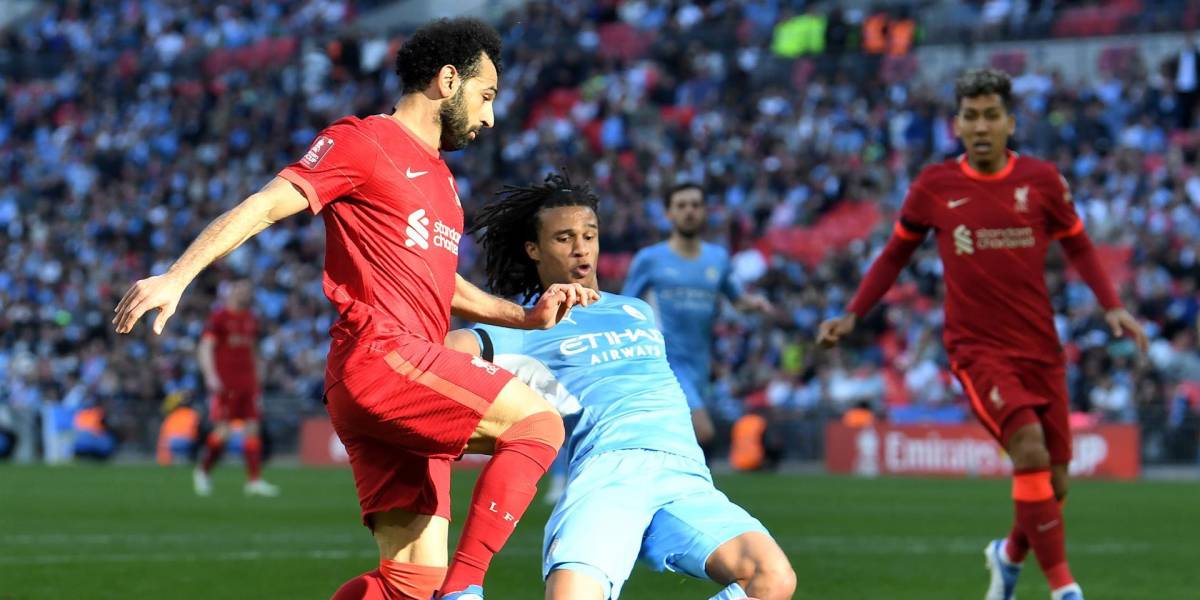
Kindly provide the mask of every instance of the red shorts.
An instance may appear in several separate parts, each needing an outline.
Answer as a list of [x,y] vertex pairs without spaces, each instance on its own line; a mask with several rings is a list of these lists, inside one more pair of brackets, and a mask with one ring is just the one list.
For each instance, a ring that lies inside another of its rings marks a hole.
[[1041,424],[1052,464],[1067,464],[1071,461],[1072,443],[1069,422],[1069,402],[1064,365],[1019,358],[974,355],[952,361],[952,369],[963,386],[975,415],[996,440],[1006,447],[1010,435],[1022,426],[1037,422]]
[[328,389],[324,400],[334,428],[347,450],[365,523],[369,524],[369,514],[398,508],[412,513],[450,517],[449,486],[451,461],[459,456],[488,408],[513,376],[491,363],[414,336],[405,336],[399,345],[386,352],[368,352],[366,359],[347,370],[347,375]]
[[213,422],[220,422],[236,420],[259,420],[260,416],[258,403],[259,395],[257,390],[251,389],[224,389],[217,393],[209,396],[209,419]]

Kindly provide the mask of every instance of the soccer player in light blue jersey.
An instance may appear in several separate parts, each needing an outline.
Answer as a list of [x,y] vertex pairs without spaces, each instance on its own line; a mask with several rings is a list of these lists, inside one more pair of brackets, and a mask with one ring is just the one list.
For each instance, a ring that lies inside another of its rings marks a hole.
[[[545,528],[543,572],[548,600],[615,600],[638,558],[655,570],[679,572],[725,585],[714,598],[789,599],[795,591],[795,576],[788,559],[760,522],[716,489],[693,433],[686,398],[667,360],[664,339],[649,304],[637,298],[603,292],[589,307],[576,307],[551,331],[525,331],[489,326],[451,332],[446,344],[462,351],[478,354],[510,369],[557,405],[571,433],[563,449],[568,462],[568,483]],[[595,268],[599,251],[596,197],[587,186],[553,174],[542,185],[504,188],[499,199],[479,211],[474,226],[482,245],[489,286],[498,294],[533,301],[544,288],[557,282],[574,282],[598,290]]]
[[707,448],[715,434],[715,427],[705,407],[709,393],[712,334],[720,296],[725,296],[741,310],[772,311],[771,304],[762,296],[746,293],[731,276],[730,259],[727,249],[700,239],[708,216],[703,191],[698,184],[682,183],[672,188],[665,198],[666,214],[673,227],[669,239],[639,250],[631,264],[622,294],[646,299],[653,305],[666,338],[667,358],[687,397],[696,437],[702,447]]

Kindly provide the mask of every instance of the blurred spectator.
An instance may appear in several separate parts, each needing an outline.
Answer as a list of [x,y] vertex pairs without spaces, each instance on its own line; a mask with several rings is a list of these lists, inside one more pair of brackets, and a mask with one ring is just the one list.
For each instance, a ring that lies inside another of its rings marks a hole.
[[1184,47],[1166,64],[1166,74],[1173,85],[1177,98],[1177,106],[1178,115],[1177,128],[1182,129],[1191,129],[1194,122],[1197,102],[1200,98],[1200,49],[1197,45],[1194,33],[1189,33]]
[[[794,322],[780,329],[752,316],[723,312],[714,352],[718,413],[729,424],[754,405],[781,411],[789,447],[819,452],[819,423],[863,402],[884,414],[910,406],[961,407],[940,345],[940,263],[930,246],[921,249],[880,311],[868,316],[853,350],[832,357],[808,348],[816,322],[841,312],[863,271],[882,247],[910,179],[919,167],[959,151],[949,128],[953,99],[947,82],[920,83],[912,64],[883,57],[932,40],[971,40],[985,21],[1014,39],[1048,33],[1073,3],[941,3],[927,12],[810,8],[798,16],[775,1],[681,2],[529,2],[504,17],[505,54],[496,130],[485,133],[469,153],[449,155],[467,216],[504,183],[536,180],[557,165],[593,181],[599,196],[606,261],[597,266],[606,289],[618,288],[632,251],[667,232],[660,195],[678,180],[702,181],[711,199],[709,232],[732,251],[735,277],[787,310]],[[145,331],[118,340],[107,323],[119,289],[146,274],[162,272],[204,224],[261,185],[308,146],[318,127],[345,114],[384,113],[398,86],[389,66],[400,36],[368,34],[345,26],[363,4],[323,0],[201,4],[146,0],[113,3],[65,1],[47,3],[0,35],[0,170],[7,184],[0,191],[0,374],[0,407],[11,411],[18,457],[32,458],[38,413],[63,402],[100,403],[123,446],[152,452],[160,398],[199,391],[202,377],[191,359],[219,281],[251,277],[262,325],[263,382],[274,422],[294,425],[304,413],[320,411],[330,310],[321,290],[322,227],[317,219],[293,218],[267,230],[195,281],[162,337]],[[1019,150],[1054,161],[1071,182],[1077,207],[1133,313],[1144,316],[1158,336],[1146,365],[1129,361],[1103,326],[1093,298],[1053,255],[1047,280],[1071,368],[1075,408],[1100,407],[1161,437],[1195,421],[1200,402],[1179,391],[1200,378],[1195,334],[1200,270],[1200,145],[1181,125],[1196,107],[1196,49],[1192,44],[1161,71],[1135,52],[1090,82],[1056,71],[1025,70],[1016,79]],[[1083,367],[1090,353],[1124,363],[1109,383]],[[461,272],[478,282],[477,249],[466,239],[460,248]],[[1171,20],[1129,19],[1137,28]],[[786,22],[799,27],[775,45]]]

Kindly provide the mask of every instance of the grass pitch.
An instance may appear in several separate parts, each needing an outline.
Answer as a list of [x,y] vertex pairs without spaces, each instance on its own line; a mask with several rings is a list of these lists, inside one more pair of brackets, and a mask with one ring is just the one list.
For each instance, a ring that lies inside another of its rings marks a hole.
[[[53,598],[327,598],[343,581],[376,565],[377,553],[368,533],[360,524],[348,469],[268,468],[265,477],[283,487],[283,496],[273,499],[243,497],[241,467],[227,464],[215,473],[216,494],[209,498],[194,497],[188,468],[109,466],[31,467],[0,466],[0,599]],[[718,486],[765,523],[789,555],[799,577],[798,599],[981,599],[986,583],[981,551],[986,541],[1007,532],[1011,517],[1007,481],[880,479],[753,474],[718,477]],[[1067,532],[1072,569],[1091,600],[1198,598],[1196,569],[1200,561],[1200,484],[1167,482],[1075,482],[1067,509]],[[486,587],[489,600],[541,599],[540,560],[541,528],[550,510],[539,501],[523,519],[508,547],[494,560]],[[715,593],[718,586],[672,574],[654,573],[638,567],[621,598],[703,600]],[[1047,586],[1031,556],[1017,594],[1024,599],[1049,598]],[[456,472],[456,523],[460,523],[475,473]]]

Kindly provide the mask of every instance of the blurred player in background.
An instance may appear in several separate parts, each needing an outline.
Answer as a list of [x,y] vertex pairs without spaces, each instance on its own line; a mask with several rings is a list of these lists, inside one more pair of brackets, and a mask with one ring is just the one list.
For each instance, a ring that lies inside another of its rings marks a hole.
[[252,286],[248,280],[240,279],[222,285],[220,289],[222,304],[210,315],[198,346],[198,359],[209,396],[209,419],[213,428],[206,440],[201,461],[193,473],[194,492],[202,497],[212,494],[210,472],[224,451],[233,421],[241,421],[243,457],[247,473],[247,480],[243,490],[247,495],[276,496],[279,492],[277,487],[261,479],[262,448],[260,439],[259,372],[256,349],[258,328],[255,316],[249,308],[252,297]]
[[[727,586],[715,598],[787,599],[795,592],[795,577],[787,558],[761,523],[715,488],[691,427],[687,401],[668,362],[665,342],[647,302],[606,292],[592,305],[576,307],[551,331],[527,331],[487,325],[452,333],[447,344],[507,366],[554,402],[572,428],[565,450],[569,466],[568,484],[547,525],[543,549],[543,572],[548,600],[615,600],[639,557],[654,570],[680,572]],[[480,233],[490,289],[499,294],[531,300],[561,284],[580,284],[597,291],[596,265],[599,259],[597,199],[587,185],[555,173],[542,186],[506,187],[498,200],[480,210],[472,229]]]
[[[379,568],[350,580],[334,594],[338,600],[373,598],[429,600],[431,596],[463,600],[481,598],[484,575],[494,554],[502,548],[536,492],[536,484],[560,448],[564,434],[561,418],[543,398],[491,363],[443,347],[451,314],[474,321],[517,327],[551,327],[575,303],[588,303],[597,293],[577,285],[554,286],[530,309],[484,293],[455,273],[464,218],[453,177],[439,152],[465,148],[483,128],[493,126],[493,102],[498,92],[501,39],[495,30],[478,19],[437,20],[415,31],[398,51],[396,65],[404,90],[391,115],[343,118],[321,131],[307,152],[263,188],[211,223],[166,273],[137,282],[119,302],[114,322],[119,333],[128,333],[143,313],[158,308],[153,330],[160,334],[188,283],[203,269],[276,221],[307,209],[324,217],[326,233],[324,292],[338,312],[327,364],[325,402],[333,425],[349,455],[365,525],[370,527],[380,550]],[[493,454],[478,480],[454,559],[447,568],[450,462],[464,452]]]
[[967,394],[977,418],[1010,455],[1014,468],[1012,494],[1016,518],[1009,537],[992,541],[984,550],[991,576],[986,600],[1011,600],[1023,561],[1032,548],[1050,585],[1053,600],[1082,600],[1083,596],[1068,567],[1062,502],[1067,494],[1067,469],[1072,455],[1064,355],[1053,324],[1053,312],[1043,274],[1050,243],[1058,240],[1073,266],[1096,295],[1114,336],[1131,335],[1144,353],[1148,341],[1137,320],[1123,308],[1076,213],[1066,181],[1052,164],[1007,150],[1007,143],[1015,128],[1010,80],[1003,72],[989,69],[967,71],[956,83],[957,112],[953,128],[966,149],[965,155],[926,167],[912,183],[887,246],[871,266],[844,316],[821,323],[817,341],[830,346],[849,334],[890,287],[929,231],[933,231],[944,267],[946,293],[944,337],[952,368]]
[[622,295],[646,298],[654,307],[666,338],[668,360],[686,394],[696,437],[706,454],[715,434],[715,427],[707,410],[711,373],[710,365],[714,322],[717,315],[719,298],[722,294],[742,310],[771,311],[772,305],[762,296],[746,293],[731,276],[730,259],[727,249],[701,240],[707,220],[707,209],[702,187],[693,183],[682,183],[671,189],[665,197],[666,213],[673,228],[668,239],[643,249],[636,254],[628,271]]

